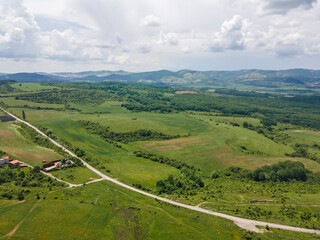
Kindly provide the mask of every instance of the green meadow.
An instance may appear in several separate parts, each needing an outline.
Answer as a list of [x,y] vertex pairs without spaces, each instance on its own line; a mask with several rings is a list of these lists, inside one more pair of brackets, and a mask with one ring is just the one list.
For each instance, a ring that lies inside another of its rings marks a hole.
[[289,159],[294,161],[298,160],[304,163],[306,167],[313,171],[320,171],[320,164],[308,159],[299,158],[299,159],[286,156],[285,153],[292,153],[293,149],[289,146],[279,143],[277,143],[254,131],[240,127],[238,127],[227,124],[230,121],[240,123],[246,121],[258,124],[257,122],[249,119],[233,118],[230,119],[212,116],[200,116],[200,120],[206,118],[213,128],[210,132],[198,134],[197,136],[193,136],[170,140],[161,141],[138,142],[130,144],[131,149],[139,148],[151,152],[156,152],[160,154],[166,155],[201,168],[209,173],[216,169],[232,166],[237,166],[249,169],[254,169],[261,166],[273,164],[279,161]]
[[52,175],[62,180],[66,181],[70,183],[77,184],[82,184],[90,181],[94,179],[98,179],[101,177],[84,167],[82,167],[76,166],[78,167],[73,167],[62,169],[55,171],[50,172]]
[[[7,152],[10,155],[12,159],[17,159],[34,166],[38,165],[42,165],[43,160],[50,161],[62,159],[64,157],[50,149],[39,146],[27,139],[17,130],[20,127],[12,123],[0,123],[0,150]],[[73,168],[51,172],[55,176],[59,178],[60,177],[69,182],[74,183],[83,183],[99,177],[91,171],[85,168],[79,167],[75,167]]]
[[90,156],[100,162],[99,168],[107,173],[110,171],[113,177],[119,178],[119,180],[129,183],[142,184],[147,187],[154,187],[156,182],[161,179],[170,174],[174,174],[178,171],[174,168],[142,158],[138,158],[131,153],[115,147],[111,144],[104,141],[99,137],[89,133],[78,124],[78,123],[68,119],[53,119],[51,120],[42,120],[36,121],[36,123],[52,130],[55,134],[63,139],[65,139],[73,145],[83,149]]
[[23,100],[18,100],[13,97],[8,97],[4,98],[1,98],[0,102],[2,102],[8,106],[9,107],[24,107],[26,106],[36,108],[53,108],[62,109],[64,106],[61,104],[55,104],[39,103]]
[[[36,126],[48,128],[57,137],[57,141],[64,140],[83,151],[86,161],[102,172],[125,183],[178,201],[203,207],[232,215],[303,227],[318,228],[320,210],[319,199],[319,187],[309,182],[292,181],[286,182],[257,182],[245,176],[231,175],[240,167],[245,171],[287,160],[302,162],[307,169],[314,173],[320,172],[320,152],[313,145],[320,144],[320,133],[313,129],[304,128],[287,123],[281,123],[269,128],[262,123],[264,115],[256,113],[244,117],[239,114],[224,114],[218,111],[207,112],[192,110],[179,111],[176,107],[165,111],[169,105],[163,97],[173,98],[176,96],[160,88],[153,90],[137,87],[132,95],[128,94],[129,90],[121,92],[127,97],[115,96],[101,104],[89,104],[92,96],[86,92],[92,86],[82,85],[84,92],[78,96],[86,103],[68,102],[64,104],[50,103],[39,103],[22,100],[17,100],[13,97],[1,97],[0,101],[6,105],[9,111],[21,118],[23,110],[27,120]],[[9,222],[0,227],[0,238],[6,235],[25,216],[25,220],[10,239],[262,239],[320,239],[317,236],[273,229],[269,232],[262,234],[249,233],[239,228],[230,221],[171,206],[129,191],[106,181],[102,181],[75,188],[61,190],[48,194],[44,191],[41,197],[45,196],[31,213],[27,213],[37,201],[31,196],[24,203],[0,198],[0,222],[7,218]],[[18,126],[11,123],[0,123],[0,149],[21,160],[33,165],[39,164],[44,160],[55,160],[63,158],[51,149],[43,148],[24,138],[17,130]],[[141,130],[150,130],[177,137],[169,140],[154,140],[125,143],[107,142],[97,134],[92,134],[78,123],[79,119],[98,123],[116,133],[126,133]],[[56,177],[71,183],[84,183],[100,177],[87,169],[79,166],[51,172]],[[24,92],[35,93],[53,89],[60,89],[61,84],[50,86],[37,83],[14,83],[13,87]],[[170,179],[185,187],[184,191],[159,191],[158,181],[168,183]],[[144,99],[138,98],[136,92],[142,96],[146,94],[149,100],[156,96],[159,102],[147,109],[143,103]],[[315,157],[297,155],[296,145],[308,144],[307,151]],[[183,172],[188,169],[196,180],[199,176],[204,186],[193,188],[196,184]],[[167,161],[155,161],[158,156],[168,157],[172,161],[188,164],[176,166]],[[151,158],[137,157],[133,151],[154,154]],[[106,88],[109,95],[113,85],[102,85],[99,94]],[[271,202],[252,204],[248,202],[256,200],[275,200]],[[129,102],[134,104],[132,112],[123,106]],[[272,136],[259,132],[259,128],[272,132]],[[253,128],[242,127],[245,122]],[[218,173],[218,178],[212,177],[213,173]],[[294,211],[294,218],[287,211]],[[46,101],[46,96],[42,93],[41,97]],[[310,221],[303,220],[310,215]],[[69,85],[75,90],[77,85]],[[159,90],[163,95],[157,95]]]
[[20,160],[30,164],[31,165],[36,165],[42,163],[43,160],[57,160],[62,158],[62,156],[50,149],[45,148],[37,145],[23,137],[18,130],[19,126],[9,122],[5,123],[0,123],[0,147],[2,151],[9,153],[12,157]]
[[[243,239],[247,236],[262,239],[316,239],[315,235],[298,233],[273,229],[269,232],[262,234],[249,234],[235,225],[230,221],[189,210],[183,209],[162,203],[119,187],[104,181],[77,188],[63,190],[47,195],[32,212],[26,215],[27,210],[36,202],[31,200],[24,203],[10,206],[11,218],[13,224],[1,229],[2,236],[9,232],[20,220],[22,216],[27,216],[11,239],[117,239]],[[37,222],[42,224],[33,224]],[[16,218],[13,216],[21,216]]]
[[15,83],[11,85],[11,86],[21,91],[27,91],[27,92],[31,91],[35,91],[48,90],[59,89],[59,87],[45,85],[41,83]]

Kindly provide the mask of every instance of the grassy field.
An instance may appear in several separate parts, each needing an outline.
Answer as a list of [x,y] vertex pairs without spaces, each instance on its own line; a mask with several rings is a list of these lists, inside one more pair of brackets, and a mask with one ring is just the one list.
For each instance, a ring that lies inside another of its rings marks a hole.
[[[109,113],[99,114],[90,114],[68,111],[43,110],[29,109],[24,109],[27,119],[30,121],[58,119],[66,119],[79,120],[84,119],[99,123],[105,126],[109,126],[113,132],[123,132],[134,131],[140,129],[149,129],[171,135],[185,135],[192,134],[192,135],[206,132],[210,130],[211,126],[207,123],[191,118],[183,114],[160,114],[147,112],[131,113],[125,110],[118,105],[112,105],[112,110],[107,107]],[[9,108],[10,111],[20,117],[22,116],[21,109],[17,108]],[[77,109],[86,108],[91,109],[90,105],[78,106],[80,105],[74,105]],[[54,107],[59,108],[63,106],[58,105]],[[47,104],[46,104],[46,106],[52,106]],[[102,105],[108,105],[107,103]]]
[[18,107],[16,106],[22,107],[27,106],[37,108],[37,107],[44,108],[55,108],[60,109],[64,108],[64,105],[60,104],[55,104],[39,103],[23,100],[17,100],[13,97],[7,97],[5,98],[1,98],[0,102],[1,101],[7,105],[7,106],[12,107]]
[[[39,204],[32,213],[28,214],[25,220],[16,232],[11,239],[113,239],[243,239],[245,235],[245,231],[237,227],[230,221],[215,217],[179,208],[165,204],[121,188],[107,182],[100,182],[98,183],[89,185],[82,187],[60,191],[49,195],[43,200]],[[283,231],[272,229],[272,232],[261,234],[253,234],[254,239],[316,239],[315,235]],[[10,210],[14,214],[22,216],[24,213],[19,211],[19,205],[13,205]],[[14,219],[10,221],[12,228]],[[26,203],[31,206],[34,202]],[[33,224],[36,222],[42,223],[40,224]],[[15,224],[20,220],[16,219]],[[6,233],[4,230],[2,234]]]
[[48,90],[59,89],[59,87],[52,86],[48,86],[44,85],[41,83],[13,83],[15,84],[11,84],[11,86],[22,91],[33,91]]
[[166,165],[150,161],[143,158],[138,158],[133,155],[106,142],[97,136],[91,134],[81,127],[78,123],[68,119],[54,119],[50,120],[41,120],[37,121],[38,124],[50,128],[58,136],[68,141],[75,146],[78,146],[94,158],[99,160],[101,170],[104,171],[109,170],[113,176],[118,178],[122,181],[130,183],[142,184],[143,186],[150,187],[154,187],[156,182],[157,181],[171,174],[175,174],[178,170]]
[[0,222],[3,224],[0,224],[0,238],[7,234],[8,232],[12,230],[21,219],[27,214],[29,210],[35,203],[35,199],[33,199],[25,202],[19,203],[15,201],[10,201],[13,203],[18,203],[16,204],[4,205],[0,205]]
[[101,177],[94,173],[90,170],[86,168],[80,167],[71,167],[73,168],[68,168],[57,171],[50,172],[52,175],[60,179],[71,183],[78,184],[86,183],[87,182],[94,179],[98,179]]
[[320,145],[320,132],[316,131],[306,130],[302,130],[289,130],[285,132],[294,139],[294,142],[301,144],[309,144],[311,145],[316,144]]
[[95,116],[88,116],[88,120],[94,121],[106,126],[110,126],[111,129],[116,132],[125,132],[134,131],[140,129],[148,129],[160,132],[171,135],[180,135],[197,134],[206,132],[211,129],[210,125],[191,118],[183,114],[161,114],[145,112],[141,112],[139,113],[110,114],[102,115],[98,118]]
[[[120,106],[122,102],[108,101],[100,105],[91,104],[71,104],[70,106],[81,111],[63,111],[23,108],[24,106],[46,108],[64,108],[62,104],[43,104],[16,100],[12,97],[0,99],[10,106],[9,110],[20,117],[25,110],[27,120],[33,124],[51,129],[55,135],[84,150],[91,164],[101,171],[130,185],[137,184],[156,192],[156,181],[166,179],[170,174],[181,177],[181,171],[170,166],[135,156],[132,151],[141,150],[167,156],[200,168],[199,173],[206,185],[189,195],[174,193],[165,197],[192,204],[203,203],[203,207],[235,215],[247,217],[246,212],[251,205],[249,201],[253,199],[271,199],[277,201],[269,204],[257,204],[262,210],[274,212],[269,217],[257,216],[253,218],[300,226],[301,222],[294,222],[285,216],[281,218],[279,212],[282,206],[282,201],[295,207],[300,212],[310,212],[315,215],[320,212],[318,188],[301,182],[280,183],[256,182],[243,178],[234,180],[226,178],[210,179],[212,171],[232,166],[251,169],[289,159],[302,162],[310,171],[320,171],[320,164],[309,159],[301,158],[292,158],[285,155],[294,152],[293,143],[320,144],[320,134],[316,131],[292,129],[285,131],[292,138],[289,144],[276,143],[263,135],[242,127],[244,122],[256,126],[261,126],[260,119],[239,117],[223,117],[218,114],[189,112],[164,114],[152,112],[131,112]],[[104,181],[78,188],[68,189],[47,195],[33,212],[28,215],[25,221],[11,239],[232,239],[244,239],[245,231],[241,230],[229,221],[167,205],[131,192]],[[51,160],[63,158],[50,150],[39,147],[23,138],[17,130],[17,126],[7,123],[0,123],[0,149],[8,152],[18,158],[34,165],[44,160]],[[108,127],[115,132],[127,132],[142,129],[148,129],[171,135],[180,135],[183,137],[170,140],[137,142],[122,145],[125,149],[118,148],[95,135],[91,134],[77,123],[78,120],[89,120]],[[73,183],[83,183],[98,177],[87,169],[78,167],[52,172],[54,176]],[[312,235],[273,230],[272,232],[253,236],[257,239],[317,239]],[[26,203],[9,206],[8,201],[0,201],[5,206],[13,212],[18,205],[16,216],[22,217],[35,201],[28,199]],[[48,87],[38,84],[15,86],[24,91],[40,91]],[[5,229],[13,227],[19,217],[13,218]],[[7,234],[0,228],[0,234]],[[241,126],[231,126],[237,124]]]
[[215,169],[232,166],[237,166],[249,169],[254,169],[261,166],[273,164],[279,161],[289,159],[294,160],[298,160],[304,163],[307,168],[314,171],[320,170],[320,165],[312,160],[299,158],[295,159],[285,156],[285,153],[289,153],[294,152],[292,148],[280,143],[276,143],[260,134],[250,130],[239,127],[235,127],[221,122],[221,118],[217,116],[217,121],[215,117],[206,117],[214,120],[210,121],[214,130],[209,133],[188,137],[164,141],[140,142],[130,144],[131,148],[140,148],[146,151],[155,152],[186,162],[209,172]]
[[32,165],[40,164],[44,160],[55,160],[63,158],[52,150],[39,146],[24,138],[18,131],[18,126],[11,123],[0,123],[0,149],[10,154],[12,158],[16,158]]

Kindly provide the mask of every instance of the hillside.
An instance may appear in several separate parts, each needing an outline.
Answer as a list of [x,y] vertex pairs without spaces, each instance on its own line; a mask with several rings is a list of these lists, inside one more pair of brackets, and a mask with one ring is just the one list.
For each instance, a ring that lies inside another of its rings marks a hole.
[[46,73],[24,73],[6,74],[0,75],[1,79],[8,79],[26,82],[99,82],[108,81],[134,83],[144,83],[158,85],[182,87],[205,88],[229,88],[241,90],[256,91],[278,92],[291,93],[306,93],[319,92],[320,86],[320,70],[299,69],[281,70],[266,70],[252,69],[250,70],[228,71],[204,71],[182,70],[175,72],[166,70],[136,73],[121,71],[92,71],[73,73],[69,72],[55,73],[50,74]]
[[[103,174],[136,189],[181,203],[238,217],[311,229],[319,229],[320,163],[320,143],[319,96],[308,95],[287,97],[277,93],[261,93],[222,89],[205,89],[159,86],[146,84],[109,82],[90,83],[84,82],[46,83],[2,81],[0,101],[1,107],[32,124],[64,147],[69,149]],[[43,170],[46,164],[53,164],[52,178],[60,179],[73,188],[63,189],[56,181],[44,179],[40,185],[41,173],[33,174],[33,170],[16,168],[1,164],[0,171],[5,173],[0,184],[0,219],[7,222],[0,229],[0,237],[4,237],[26,216],[13,237],[23,239],[24,232],[28,232],[25,238],[32,239],[51,238],[60,239],[61,232],[65,236],[85,236],[89,239],[149,239],[194,239],[197,234],[199,239],[277,239],[286,237],[290,239],[314,239],[313,235],[275,230],[261,235],[243,230],[229,221],[178,207],[137,194],[105,181],[89,183],[100,178],[75,158],[58,148],[41,135],[25,125],[14,121],[0,122],[0,149],[2,154]],[[152,78],[151,73],[133,75],[132,79],[141,77]],[[163,70],[160,75],[167,78],[171,73]],[[190,71],[183,71],[175,75],[186,75]],[[46,228],[54,223],[55,228]],[[25,200],[21,203],[21,192]],[[65,222],[70,223],[66,229]]]

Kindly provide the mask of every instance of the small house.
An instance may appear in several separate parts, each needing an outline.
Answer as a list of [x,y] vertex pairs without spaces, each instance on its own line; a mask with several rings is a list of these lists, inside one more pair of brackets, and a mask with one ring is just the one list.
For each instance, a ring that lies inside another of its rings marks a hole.
[[57,168],[57,167],[61,165],[61,162],[59,161],[57,162],[51,162],[43,165],[43,170],[48,171],[50,171]]
[[21,169],[23,167],[27,167],[29,166],[23,163],[21,164],[20,165]]
[[10,167],[17,167],[21,164],[20,163],[18,160],[15,160],[11,161],[8,163]]
[[7,164],[10,160],[9,156],[6,156],[0,159],[0,165]]

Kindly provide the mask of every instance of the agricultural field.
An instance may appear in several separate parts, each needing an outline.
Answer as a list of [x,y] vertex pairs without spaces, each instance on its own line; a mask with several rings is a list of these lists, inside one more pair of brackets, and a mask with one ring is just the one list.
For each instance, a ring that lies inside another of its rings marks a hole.
[[26,139],[22,136],[18,130],[19,126],[9,122],[5,123],[0,123],[0,142],[1,150],[6,152],[10,154],[14,158],[25,162],[31,165],[36,165],[42,163],[43,160],[51,160],[49,161],[60,159],[62,158],[62,156],[50,149],[45,148],[37,145]]

